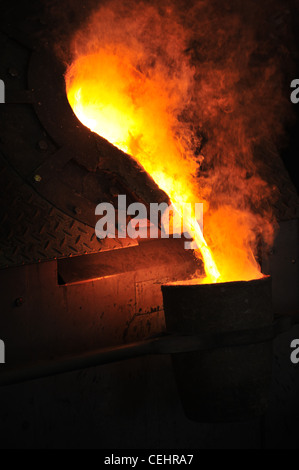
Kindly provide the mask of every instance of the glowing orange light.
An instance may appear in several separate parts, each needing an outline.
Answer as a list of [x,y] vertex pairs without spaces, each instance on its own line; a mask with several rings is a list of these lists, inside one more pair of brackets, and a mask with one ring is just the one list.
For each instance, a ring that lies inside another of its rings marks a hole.
[[[66,76],[67,94],[69,102],[79,120],[90,129],[136,159],[152,177],[158,185],[169,197],[174,207],[182,218],[184,204],[200,202],[200,196],[196,176],[198,165],[194,158],[189,158],[187,150],[176,133],[177,119],[173,112],[176,108],[176,103],[181,99],[173,88],[169,88],[164,76],[157,71],[150,76],[140,73],[133,64],[131,51],[119,50],[117,54],[108,48],[103,48],[92,54],[81,54],[69,68]],[[191,217],[188,224],[189,233],[193,235],[199,249],[195,254],[204,261],[206,276],[205,283],[226,282],[240,280],[247,280],[263,277],[249,248],[242,245],[240,249],[232,249],[233,245],[226,232],[234,228],[238,229],[239,236],[242,236],[242,227],[234,227],[234,220],[240,221],[239,215],[234,219],[233,215],[220,211],[210,218],[209,227],[213,229],[217,241],[215,252],[211,250],[198,224]],[[221,219],[224,214],[228,221],[225,227],[221,227],[225,222]],[[217,235],[217,231],[224,233],[223,237]],[[234,240],[235,234],[231,234],[231,239]],[[241,244],[236,241],[236,247]],[[225,242],[226,248],[222,249]],[[222,248],[217,250],[217,245]]]

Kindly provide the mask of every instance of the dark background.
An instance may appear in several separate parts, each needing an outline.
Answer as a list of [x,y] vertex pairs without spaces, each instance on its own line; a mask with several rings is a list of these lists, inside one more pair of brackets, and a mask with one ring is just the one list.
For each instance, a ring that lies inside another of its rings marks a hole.
[[[280,449],[298,448],[299,438],[299,367],[290,363],[290,342],[299,335],[299,327],[275,340],[274,369],[270,409],[264,418],[245,423],[215,425],[211,424],[198,424],[188,421],[182,410],[172,372],[170,358],[164,357],[137,359],[124,363],[112,365],[11,387],[0,389],[0,447],[4,449],[28,448],[84,448],[112,449],[119,448],[141,448],[158,449],[162,448],[235,449],[257,448]],[[69,36],[76,30],[83,18],[88,16],[97,3],[93,0],[86,1],[48,2],[37,1],[21,2],[1,0],[1,24],[10,24],[24,31],[34,32],[37,41],[53,40],[57,34]],[[299,105],[293,106],[294,118],[286,127],[286,138],[281,147],[281,155],[293,182],[299,188],[298,160],[299,150]],[[290,71],[285,72],[286,88],[295,77],[299,78],[299,2],[288,0],[291,13],[288,26],[292,45],[290,52],[293,64]],[[285,88],[290,95],[292,89]]]

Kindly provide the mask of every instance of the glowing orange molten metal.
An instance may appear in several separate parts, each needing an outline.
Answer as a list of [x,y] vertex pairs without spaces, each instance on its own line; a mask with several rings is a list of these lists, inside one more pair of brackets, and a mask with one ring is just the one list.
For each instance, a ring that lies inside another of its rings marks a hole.
[[[200,202],[198,184],[196,180],[198,165],[194,158],[188,158],[188,152],[176,130],[177,120],[173,112],[179,99],[175,90],[168,87],[164,77],[155,71],[152,76],[141,73],[134,65],[130,51],[115,51],[106,47],[95,53],[79,56],[69,68],[66,78],[68,100],[77,117],[84,125],[136,159],[152,177],[161,189],[167,194],[178,213],[182,216],[184,203],[193,203]],[[237,266],[238,260],[242,263],[241,256],[232,261],[231,266],[228,258],[225,266],[222,256],[215,257],[208,245],[199,226],[194,220],[189,220],[189,233],[193,235],[199,249],[197,256],[203,259],[207,278],[203,282],[211,283],[235,280],[247,280],[262,276],[253,258],[248,273],[239,272]],[[218,230],[219,219],[214,226]]]

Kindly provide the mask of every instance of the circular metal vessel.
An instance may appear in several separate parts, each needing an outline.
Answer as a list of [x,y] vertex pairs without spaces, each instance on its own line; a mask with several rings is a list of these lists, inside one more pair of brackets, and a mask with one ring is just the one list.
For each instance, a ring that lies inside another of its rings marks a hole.
[[[222,347],[215,349],[190,353],[176,354],[172,356],[175,375],[184,410],[189,419],[200,422],[224,422],[245,421],[263,415],[267,408],[268,396],[272,373],[272,340],[256,344]],[[270,276],[265,278],[248,282],[239,282],[203,285],[171,284],[162,287],[167,330],[179,334],[208,336],[229,334],[233,332],[258,331],[273,324],[272,299],[272,284]]]

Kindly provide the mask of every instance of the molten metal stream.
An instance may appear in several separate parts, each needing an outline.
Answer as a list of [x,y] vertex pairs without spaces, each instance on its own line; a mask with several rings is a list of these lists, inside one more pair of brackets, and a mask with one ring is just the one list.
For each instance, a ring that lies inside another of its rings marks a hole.
[[[153,178],[158,185],[169,197],[175,209],[182,219],[184,212],[184,203],[195,201],[194,196],[189,188],[192,175],[186,170],[187,166],[180,143],[175,141],[171,133],[171,124],[167,110],[167,103],[168,97],[159,83],[147,79],[127,62],[104,50],[97,55],[81,57],[71,66],[66,77],[68,99],[75,114],[84,125],[136,159]],[[197,256],[203,259],[207,277],[206,282],[216,283],[221,277],[210,249],[197,222],[190,217],[189,220],[184,219],[185,226],[196,242],[199,248],[196,252]],[[164,162],[165,151],[168,155],[166,159],[172,161],[172,172]],[[145,108],[142,109],[141,101],[145,101]],[[151,105],[151,96],[155,97]]]
[[[66,76],[66,86],[69,103],[79,120],[92,131],[103,137],[123,151],[133,156],[151,176],[157,184],[168,196],[178,214],[183,218],[185,227],[193,237],[199,249],[195,251],[196,256],[203,260],[207,279],[198,279],[198,283],[210,283],[257,279],[263,277],[249,247],[245,248],[246,242],[239,250],[240,240],[245,240],[249,233],[241,232],[240,218],[234,216],[233,212],[218,217],[213,228],[213,239],[218,240],[212,251],[192,213],[187,221],[184,209],[186,203],[193,205],[201,201],[196,175],[198,170],[198,164],[191,149],[190,136],[184,129],[176,114],[185,92],[175,86],[171,87],[164,75],[157,70],[151,74],[141,72],[135,64],[136,58],[132,51],[126,48],[122,50],[105,47],[94,53],[79,55],[68,69]],[[222,229],[224,220],[229,225],[229,232]]]

